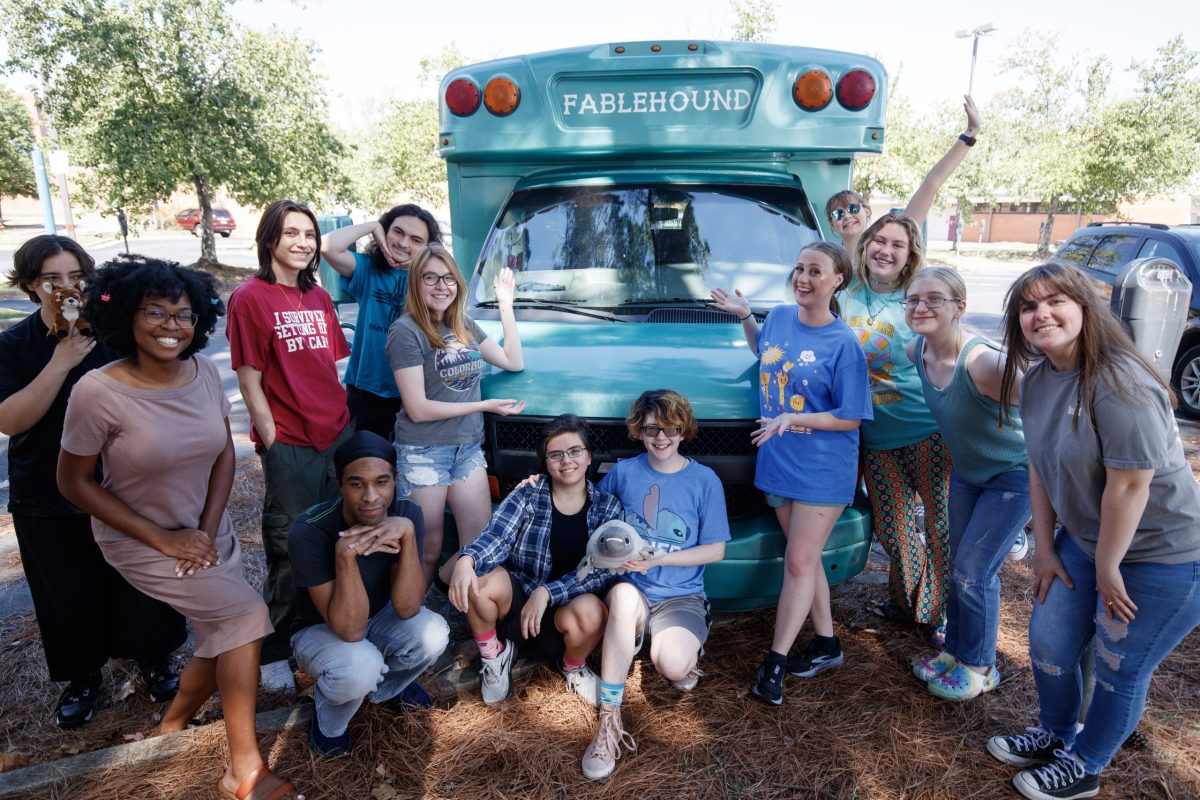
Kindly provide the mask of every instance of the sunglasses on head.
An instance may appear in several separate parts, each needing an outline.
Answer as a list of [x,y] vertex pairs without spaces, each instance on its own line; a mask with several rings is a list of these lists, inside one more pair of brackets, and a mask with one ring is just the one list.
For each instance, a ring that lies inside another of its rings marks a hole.
[[846,214],[857,215],[861,210],[861,205],[857,203],[850,203],[845,209],[839,208],[832,211],[830,216],[832,220],[839,221],[843,219]]

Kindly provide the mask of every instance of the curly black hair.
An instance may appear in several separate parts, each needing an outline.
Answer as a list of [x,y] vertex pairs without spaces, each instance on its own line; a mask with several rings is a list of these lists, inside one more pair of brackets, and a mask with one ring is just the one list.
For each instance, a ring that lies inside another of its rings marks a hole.
[[133,318],[148,297],[176,302],[186,294],[197,317],[192,340],[178,358],[185,361],[206,346],[220,316],[224,316],[225,308],[218,294],[213,275],[182,266],[178,263],[136,254],[119,256],[103,264],[90,279],[85,291],[85,302],[82,313],[95,329],[97,338],[119,356],[136,357],[137,349],[133,334]]

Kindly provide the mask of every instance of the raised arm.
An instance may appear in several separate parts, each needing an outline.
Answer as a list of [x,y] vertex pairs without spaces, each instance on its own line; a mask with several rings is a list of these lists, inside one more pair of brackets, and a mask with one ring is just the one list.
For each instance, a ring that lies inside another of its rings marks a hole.
[[737,317],[741,323],[744,335],[752,353],[757,356],[756,344],[759,327],[757,320],[754,316],[749,302],[738,289],[731,295],[723,287],[711,290],[711,297],[716,307],[721,310]]
[[0,432],[11,437],[31,429],[48,412],[70,371],[84,360],[95,347],[95,338],[80,335],[73,330],[71,336],[59,340],[49,361],[32,381],[24,388],[8,396],[0,405]]
[[321,254],[330,265],[341,275],[349,277],[354,273],[355,267],[354,253],[349,249],[360,239],[371,234],[389,266],[396,267],[397,263],[393,258],[386,244],[384,229],[376,219],[360,224],[336,229],[322,236]]
[[[905,208],[905,214],[919,225],[923,223],[931,208],[938,191],[965,158],[972,147],[960,139],[955,140],[949,151],[935,164],[911,198]],[[979,113],[971,97],[965,96],[964,109],[967,116],[967,125],[964,135],[969,138],[974,139],[982,128]]]
[[508,371],[517,372],[523,370],[523,356],[513,308],[515,293],[515,279],[511,269],[506,267],[496,277],[493,282],[493,288],[500,314],[504,344],[502,348],[492,339],[486,339],[480,345],[480,352],[485,361]]

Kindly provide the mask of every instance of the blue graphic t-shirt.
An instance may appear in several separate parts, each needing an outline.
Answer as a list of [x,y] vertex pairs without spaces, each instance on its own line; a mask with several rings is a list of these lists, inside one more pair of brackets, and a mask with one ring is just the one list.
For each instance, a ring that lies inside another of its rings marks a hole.
[[904,321],[903,290],[881,295],[858,283],[836,295],[842,307],[842,317],[855,333],[866,356],[874,410],[874,420],[863,424],[861,430],[863,444],[869,450],[891,450],[914,444],[930,436],[938,430],[937,424],[925,403],[920,380],[915,367],[906,355],[906,346],[916,335]]
[[[640,535],[652,546],[670,552],[699,545],[727,541],[730,535],[722,484],[711,469],[693,460],[678,473],[661,473],[650,467],[647,453],[636,457],[619,461],[601,481],[600,488],[615,495],[621,500],[624,510],[623,519],[638,530]],[[641,590],[651,603],[704,591],[704,566],[684,567],[666,566],[650,568],[645,574],[633,573],[623,576]]]
[[391,324],[403,314],[408,285],[408,269],[377,268],[372,257],[361,253],[353,253],[356,268],[349,278],[341,276],[340,286],[357,300],[358,314],[350,356],[343,379],[345,384],[382,397],[397,398],[399,394],[385,352],[386,341]]
[[[470,317],[463,317],[474,342],[459,342],[445,325],[439,326],[446,348],[434,348],[426,335],[416,324],[411,316],[406,314],[393,323],[387,337],[386,350],[391,369],[397,370],[415,366],[423,366],[425,395],[430,400],[445,402],[477,402],[481,399],[480,378],[486,365],[478,347],[486,338],[486,334]],[[459,445],[482,441],[482,414],[478,413],[427,422],[413,422],[402,408],[396,418],[395,443],[407,445]]]
[[[759,372],[759,404],[762,417],[775,417],[782,413],[830,412],[841,419],[871,420],[872,408],[866,358],[853,331],[840,318],[820,327],[811,327],[798,320],[796,305],[783,305],[772,309],[758,334]],[[781,436],[773,437],[758,449],[755,485],[766,492],[805,502],[832,505],[850,504],[853,498],[857,478],[859,431],[833,431],[793,428]]]

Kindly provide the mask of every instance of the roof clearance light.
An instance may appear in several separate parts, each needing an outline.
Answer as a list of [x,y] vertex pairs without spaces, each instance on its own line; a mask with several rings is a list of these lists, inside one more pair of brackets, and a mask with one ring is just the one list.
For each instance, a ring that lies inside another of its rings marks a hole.
[[474,82],[465,78],[458,78],[451,82],[447,87],[445,94],[446,105],[454,115],[462,117],[470,116],[478,109],[480,102],[480,91]]
[[848,110],[853,111],[860,111],[870,104],[876,92],[876,84],[874,78],[866,71],[862,69],[854,69],[842,76],[838,82],[836,94],[840,104]]
[[830,76],[822,70],[816,69],[810,69],[799,76],[794,83],[792,92],[794,101],[803,109],[807,111],[817,111],[823,109],[831,102],[833,95],[833,85]]
[[520,90],[512,80],[508,78],[498,76],[491,79],[486,85],[484,91],[484,104],[491,113],[498,116],[507,116],[517,109],[520,101]]

